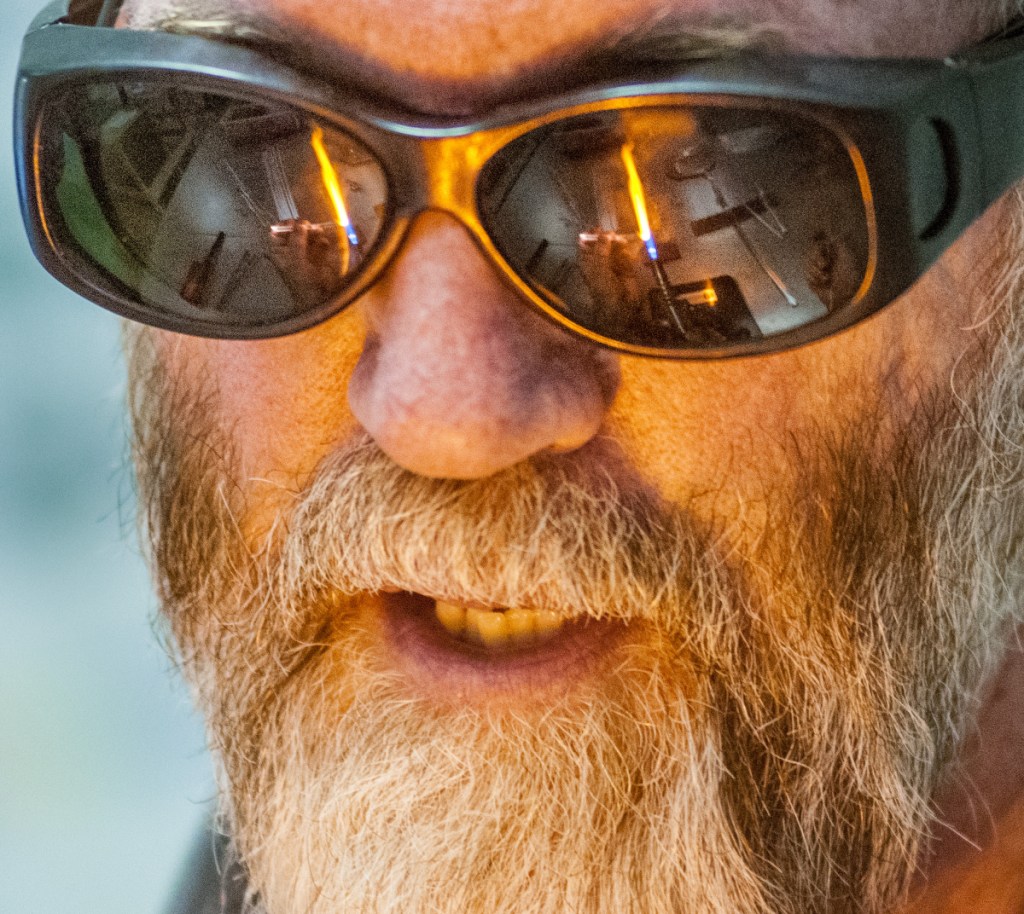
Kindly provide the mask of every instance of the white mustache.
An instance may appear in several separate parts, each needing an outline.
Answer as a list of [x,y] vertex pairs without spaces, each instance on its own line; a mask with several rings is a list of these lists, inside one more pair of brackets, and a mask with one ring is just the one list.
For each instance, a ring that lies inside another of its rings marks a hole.
[[344,449],[324,464],[291,515],[287,531],[279,543],[277,586],[349,595],[366,592],[409,591],[454,602],[551,609],[569,617],[585,615],[596,619],[665,619],[666,612],[680,613],[680,607],[707,606],[723,593],[725,565],[717,555],[713,537],[687,513],[656,502],[652,496],[619,485],[610,473],[582,477],[575,462],[564,455],[524,464],[484,480],[466,482],[427,479],[400,469],[368,437]]

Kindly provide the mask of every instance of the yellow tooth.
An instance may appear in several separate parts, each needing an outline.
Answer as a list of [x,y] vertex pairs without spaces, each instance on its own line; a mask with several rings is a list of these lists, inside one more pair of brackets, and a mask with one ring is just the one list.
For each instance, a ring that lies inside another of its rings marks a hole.
[[514,642],[525,642],[531,640],[535,631],[534,613],[524,609],[511,609],[503,613],[510,639]]
[[436,601],[435,606],[435,613],[438,619],[449,633],[456,636],[461,635],[466,629],[466,611],[464,607],[440,601]]
[[476,611],[470,610],[468,614],[474,613],[472,623],[476,628],[480,639],[484,645],[491,648],[504,646],[508,643],[509,637],[507,625],[503,613],[483,611]]
[[490,648],[499,648],[517,645],[525,646],[536,641],[545,641],[560,629],[566,620],[557,613],[550,610],[512,609],[502,612],[468,608],[439,600],[435,602],[435,615],[444,627],[452,636],[474,642]]
[[481,610],[473,608],[466,609],[466,627],[464,631],[464,637],[477,643],[482,643],[479,620],[480,616],[490,614],[485,610]]
[[548,610],[535,610],[533,613],[535,630],[539,638],[542,639],[555,633],[562,627],[564,620],[558,613]]

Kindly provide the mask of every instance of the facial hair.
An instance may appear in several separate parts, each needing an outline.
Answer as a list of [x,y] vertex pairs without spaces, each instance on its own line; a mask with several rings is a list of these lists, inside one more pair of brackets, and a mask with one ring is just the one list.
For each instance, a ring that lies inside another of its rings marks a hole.
[[[346,912],[686,912],[690,914],[883,914],[906,894],[931,821],[930,798],[949,766],[1020,603],[1021,433],[1024,428],[1024,340],[1011,314],[1019,277],[1002,273],[990,296],[1001,326],[971,366],[969,383],[955,395],[930,392],[884,453],[866,446],[881,428],[884,404],[841,429],[823,425],[794,441],[788,451],[804,482],[802,499],[766,495],[769,522],[756,548],[744,556],[723,548],[722,529],[574,455],[538,457],[487,479],[465,482],[428,480],[398,469],[369,439],[358,436],[326,457],[286,518],[257,543],[242,534],[247,508],[230,443],[215,424],[216,390],[184,390],[166,378],[145,333],[129,341],[140,496],[157,585],[178,656],[204,710],[222,778],[223,814],[252,880],[255,908],[274,914]],[[443,708],[410,690],[381,647],[380,634],[360,595],[390,588],[627,622],[637,635],[603,678],[535,709]]]

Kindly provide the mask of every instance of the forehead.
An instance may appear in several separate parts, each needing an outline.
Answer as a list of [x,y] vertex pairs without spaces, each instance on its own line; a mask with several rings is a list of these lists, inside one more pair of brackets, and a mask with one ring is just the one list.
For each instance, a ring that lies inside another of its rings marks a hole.
[[942,56],[978,40],[997,26],[1008,0],[775,0],[126,0],[122,23],[139,28],[224,26],[243,35],[261,35],[288,46],[304,68],[375,80],[391,93],[418,107],[467,106],[511,93],[556,71],[571,70],[575,63],[601,48],[652,32],[672,34],[679,32],[718,41],[766,41],[792,51],[857,56]]

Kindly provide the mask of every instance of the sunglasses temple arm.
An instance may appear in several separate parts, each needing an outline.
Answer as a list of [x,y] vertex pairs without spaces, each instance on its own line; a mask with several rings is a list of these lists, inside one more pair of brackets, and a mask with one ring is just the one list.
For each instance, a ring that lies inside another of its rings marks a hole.
[[970,62],[967,67],[976,105],[982,169],[981,182],[982,206],[987,207],[1024,178],[1024,38],[1018,37],[1000,44],[992,52]]

